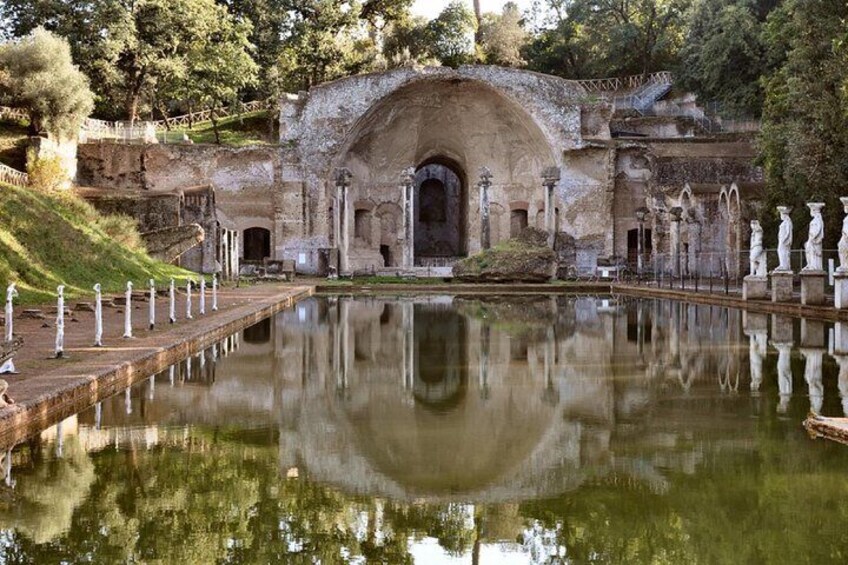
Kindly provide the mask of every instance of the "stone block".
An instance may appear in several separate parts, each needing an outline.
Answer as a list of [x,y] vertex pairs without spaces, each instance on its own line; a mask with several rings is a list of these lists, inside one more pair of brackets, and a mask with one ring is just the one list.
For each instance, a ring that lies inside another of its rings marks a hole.
[[835,307],[838,309],[848,309],[848,273],[843,273],[837,272],[834,276],[834,285]]
[[825,303],[825,285],[827,274],[823,271],[804,271],[800,273],[801,279],[801,303],[804,305],[820,305]]
[[774,271],[771,275],[772,299],[773,302],[787,302],[792,300],[793,296],[793,286],[794,274],[791,272],[784,272]]
[[742,312],[743,324],[743,332],[747,335],[752,335],[762,333],[766,333],[768,330],[768,314],[756,313],[745,311]]
[[815,320],[802,319],[801,324],[801,347],[814,348],[821,348],[827,346],[825,335],[825,326],[823,322]]
[[848,323],[844,322],[836,322],[834,325],[834,354],[839,355],[848,355]]
[[772,341],[775,343],[786,344],[790,344],[794,343],[794,326],[792,317],[773,314],[772,317]]
[[743,300],[749,300],[768,299],[768,278],[764,276],[763,277],[750,275],[743,278]]

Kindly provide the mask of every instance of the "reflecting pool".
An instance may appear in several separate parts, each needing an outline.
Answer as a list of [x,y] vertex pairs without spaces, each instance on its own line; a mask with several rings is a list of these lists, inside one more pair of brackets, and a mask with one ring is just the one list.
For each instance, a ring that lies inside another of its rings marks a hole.
[[0,481],[0,563],[19,563],[846,563],[848,552],[848,447],[809,439],[800,424],[809,410],[840,417],[848,406],[848,357],[838,354],[846,328],[712,307],[618,297],[530,296],[511,298],[393,296],[311,298],[45,431],[4,456]]

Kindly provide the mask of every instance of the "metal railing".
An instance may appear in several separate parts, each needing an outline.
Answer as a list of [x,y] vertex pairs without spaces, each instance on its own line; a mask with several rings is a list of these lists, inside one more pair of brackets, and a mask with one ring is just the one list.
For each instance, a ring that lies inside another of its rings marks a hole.
[[589,92],[601,93],[618,92],[638,89],[650,84],[667,84],[669,85],[673,83],[673,74],[667,70],[655,73],[635,75],[620,77],[603,78],[597,79],[580,80],[576,81]]
[[29,120],[29,113],[26,109],[8,107],[4,106],[0,106],[0,119],[11,120]]
[[[637,257],[631,257],[626,261],[627,267],[618,277],[619,281],[669,288],[676,288],[697,291],[725,293],[725,294],[740,293],[744,277],[750,273],[750,252],[731,253],[719,251],[703,251],[698,253],[681,252],[679,256],[666,253],[644,254],[640,265]],[[795,276],[794,281],[795,290],[800,291],[800,274],[806,263],[805,252],[801,249],[790,252],[790,265]],[[823,250],[823,270],[831,276],[839,265],[838,250]],[[776,249],[768,249],[766,253],[767,270],[769,273],[777,267],[779,262]],[[832,288],[828,279],[828,289]]]
[[22,172],[0,163],[0,182],[16,186],[25,187],[29,185],[29,179],[27,173]]

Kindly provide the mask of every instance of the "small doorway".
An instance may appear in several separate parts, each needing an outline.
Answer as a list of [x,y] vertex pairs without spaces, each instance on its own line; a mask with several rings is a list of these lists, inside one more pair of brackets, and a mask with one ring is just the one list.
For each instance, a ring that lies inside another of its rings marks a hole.
[[255,227],[244,230],[244,260],[260,262],[266,258],[270,258],[271,253],[270,230],[258,227]]

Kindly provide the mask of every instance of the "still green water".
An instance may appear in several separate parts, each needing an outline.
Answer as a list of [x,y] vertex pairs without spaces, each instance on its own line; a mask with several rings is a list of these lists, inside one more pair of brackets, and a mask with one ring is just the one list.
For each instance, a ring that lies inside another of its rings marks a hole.
[[[832,327],[806,322],[775,331],[769,318],[716,307],[695,307],[670,302],[582,297],[456,298],[446,297],[313,298],[40,434],[6,455],[0,501],[0,563],[846,563],[848,552],[848,447],[809,439],[800,424],[810,408],[839,417],[848,385],[829,349]],[[778,350],[788,363],[778,372]]]

